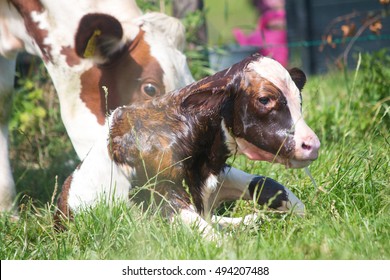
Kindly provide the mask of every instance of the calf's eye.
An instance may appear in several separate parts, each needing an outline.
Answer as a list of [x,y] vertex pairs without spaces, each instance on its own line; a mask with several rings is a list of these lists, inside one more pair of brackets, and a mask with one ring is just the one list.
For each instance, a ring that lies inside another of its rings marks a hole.
[[264,105],[266,105],[270,102],[270,98],[266,97],[260,97],[259,100],[260,103]]
[[146,94],[151,97],[153,97],[159,93],[159,89],[154,85],[151,83],[147,83],[143,85],[142,86],[142,91]]

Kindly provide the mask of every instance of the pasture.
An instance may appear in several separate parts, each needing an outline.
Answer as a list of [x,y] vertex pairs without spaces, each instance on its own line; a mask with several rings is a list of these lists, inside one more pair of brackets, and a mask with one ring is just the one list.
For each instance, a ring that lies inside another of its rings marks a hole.
[[65,178],[78,163],[77,159],[61,123],[56,96],[45,72],[40,68],[27,78],[19,79],[18,92],[14,101],[15,110],[11,124],[11,157],[19,198],[19,219],[15,221],[8,216],[0,216],[0,259],[225,259],[390,259],[390,182],[389,178],[390,148],[389,84],[390,78],[390,57],[388,51],[371,55],[361,55],[361,62],[355,70],[346,72],[335,70],[326,75],[308,76],[308,82],[303,92],[303,109],[306,121],[321,139],[320,157],[309,168],[320,189],[315,189],[310,179],[303,170],[290,170],[278,165],[252,161],[239,157],[230,159],[231,164],[250,173],[266,175],[289,187],[306,204],[306,215],[301,217],[290,214],[278,214],[259,207],[251,202],[239,202],[221,209],[220,214],[232,216],[241,216],[255,211],[262,217],[253,225],[222,229],[223,237],[221,247],[202,239],[198,232],[180,224],[169,224],[156,212],[149,210],[142,212],[138,206],[124,203],[114,203],[110,206],[101,204],[87,212],[77,216],[67,232],[59,233],[54,232],[52,218],[56,196]]

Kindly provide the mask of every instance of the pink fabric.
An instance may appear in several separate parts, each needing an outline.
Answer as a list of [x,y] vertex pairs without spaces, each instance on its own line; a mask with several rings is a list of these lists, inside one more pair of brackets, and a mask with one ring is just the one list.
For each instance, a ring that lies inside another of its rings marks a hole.
[[259,19],[258,26],[256,30],[247,36],[242,30],[238,28],[234,28],[232,32],[235,38],[239,45],[244,46],[250,45],[251,46],[257,46],[260,48],[259,52],[265,56],[269,56],[275,59],[280,62],[283,66],[287,66],[288,60],[287,34],[286,30],[269,29],[267,26],[271,21],[285,21],[285,11],[281,10],[275,11],[269,10]]
[[273,10],[284,9],[285,5],[285,0],[259,0],[261,1],[256,1],[257,3],[257,8],[264,13],[268,11],[269,10]]

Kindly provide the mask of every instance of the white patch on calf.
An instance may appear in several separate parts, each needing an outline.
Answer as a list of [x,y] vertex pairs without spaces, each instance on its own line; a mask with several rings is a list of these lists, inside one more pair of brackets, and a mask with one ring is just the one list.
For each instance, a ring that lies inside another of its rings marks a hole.
[[258,214],[254,213],[256,214],[251,214],[247,215],[244,217],[233,218],[229,217],[213,216],[211,220],[213,223],[217,223],[219,226],[223,227],[227,227],[243,225],[250,225],[254,223],[258,218]]
[[238,148],[237,144],[235,140],[231,135],[228,128],[227,129],[225,121],[223,118],[221,122],[221,126],[225,139],[225,143],[230,153],[230,155],[236,154],[237,152],[237,148]]
[[218,177],[216,175],[210,174],[205,183],[205,189],[211,192],[214,192],[218,184]]
[[216,175],[210,174],[206,181],[205,182],[204,187],[202,193],[202,200],[204,208],[204,214],[205,216],[209,216],[211,211],[213,207],[213,205],[210,205],[210,196],[216,191],[219,181],[218,183],[218,178]]
[[[221,240],[221,238],[220,234],[216,231],[214,229],[209,223],[198,214],[196,212],[193,208],[188,208],[190,209],[181,209],[178,215],[181,221],[185,224],[191,226],[195,226],[206,240],[217,242],[219,244],[220,244]],[[175,219],[174,217],[173,222]]]
[[256,176],[247,173],[232,167],[229,168],[225,168],[225,170],[219,177],[224,189],[224,192],[228,192],[230,191],[235,193],[238,192],[239,194],[238,196],[245,199],[251,199],[250,194],[248,189],[249,185]]

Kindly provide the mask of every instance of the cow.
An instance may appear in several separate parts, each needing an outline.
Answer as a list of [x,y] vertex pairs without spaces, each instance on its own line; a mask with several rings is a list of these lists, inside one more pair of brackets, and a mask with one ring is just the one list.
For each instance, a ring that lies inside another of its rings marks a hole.
[[[291,168],[302,168],[307,166],[318,157],[320,145],[319,139],[303,120],[301,109],[301,91],[306,79],[304,73],[295,67],[289,72],[273,59],[256,55],[240,62],[227,69],[180,89],[148,101],[138,102],[115,109],[111,115],[105,138],[97,140],[90,152],[64,184],[58,202],[57,222],[61,222],[61,217],[72,217],[74,213],[95,204],[101,199],[109,202],[115,200],[128,198],[129,188],[148,185],[153,192],[153,198],[160,205],[162,213],[173,221],[177,215],[187,224],[195,223],[207,238],[216,239],[212,228],[207,222],[211,217],[214,209],[224,200],[229,198],[216,195],[226,191],[218,188],[218,177],[221,172],[228,172],[224,168],[228,156],[242,154],[252,160],[262,160],[279,163]],[[263,185],[259,185],[257,191],[261,195]]]
[[[74,0],[63,1],[37,0],[26,1],[20,0],[0,0],[0,105],[1,109],[0,118],[0,211],[9,211],[13,209],[15,190],[9,162],[7,140],[8,131],[7,124],[11,111],[11,104],[16,55],[20,50],[41,57],[55,86],[59,99],[62,119],[73,146],[79,158],[84,159],[97,139],[105,137],[106,114],[119,106],[157,97],[194,81],[182,52],[185,40],[183,25],[178,20],[159,13],[148,13],[143,15],[134,1],[112,0],[113,1],[93,0],[78,1]],[[256,186],[261,181],[272,196],[281,191],[281,199],[272,207],[287,210],[303,211],[304,205],[291,191],[272,179],[248,174],[229,166],[229,172],[221,172],[219,181],[223,184],[224,194],[234,199],[242,198],[251,200]],[[104,90],[103,85],[109,90]]]
[[[184,56],[181,51],[184,45],[184,28],[178,20],[164,15],[155,13],[143,15],[134,1],[54,1],[38,0],[25,1],[17,0],[0,0],[0,156],[0,211],[10,210],[15,196],[15,189],[8,157],[7,137],[8,133],[7,124],[10,116],[16,56],[18,52],[23,51],[39,56],[43,61],[53,82],[59,98],[63,123],[79,158],[84,158],[94,141],[102,132],[104,126],[106,109],[111,110],[121,105],[130,103],[136,100],[144,100],[161,94],[193,81]],[[82,59],[77,55],[74,37],[79,26],[86,28],[88,18],[80,24],[81,19],[86,13],[103,12],[115,15],[116,19],[112,27],[109,17],[100,16],[98,20],[107,20],[105,26],[120,33],[106,36],[105,29],[97,42],[115,40],[116,36],[120,36],[122,41],[118,45],[118,53],[127,54],[127,60],[119,59],[109,53],[105,53],[109,58],[98,66],[91,60]],[[109,87],[109,95],[106,101],[102,85]]]

